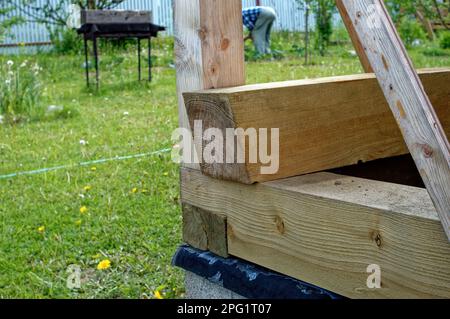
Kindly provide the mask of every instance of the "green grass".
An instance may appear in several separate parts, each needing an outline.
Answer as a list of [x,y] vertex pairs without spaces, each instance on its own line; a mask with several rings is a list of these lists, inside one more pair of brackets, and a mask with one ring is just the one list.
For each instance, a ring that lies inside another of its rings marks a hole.
[[[170,153],[155,156],[95,165],[96,171],[91,166],[77,167],[41,174],[0,180],[0,298],[153,298],[154,290],[161,290],[167,298],[184,296],[182,271],[170,266],[171,257],[181,242],[181,220],[179,204],[178,167],[170,161]],[[85,89],[82,57],[46,55],[14,58],[34,60],[42,65],[45,89],[43,100],[44,105],[60,105],[74,112],[70,115],[13,125],[0,125],[0,175],[105,158],[151,152],[171,146],[170,137],[178,122],[175,71],[171,66],[173,39],[160,39],[154,43],[156,63],[153,83],[137,82],[135,51],[105,53],[101,59],[101,89],[99,93]],[[283,53],[275,60],[259,60],[246,63],[248,83],[253,83],[349,74],[362,72],[358,59],[348,53],[352,46],[332,47],[326,57],[313,56],[312,65],[304,66],[302,58],[293,44],[302,41],[299,35],[280,34],[274,38],[274,47]],[[417,67],[429,67],[450,66],[449,54],[423,55],[423,48],[417,48],[410,52]],[[67,269],[71,264],[79,265],[83,273],[83,284],[80,290],[71,290],[66,287]],[[111,260],[111,269],[98,271],[95,266],[103,259]],[[86,214],[79,213],[83,205],[89,209]],[[80,145],[80,140],[86,140],[89,144],[85,146]],[[1,64],[11,57],[0,57]],[[37,231],[40,226],[45,226],[45,232]],[[85,191],[84,186],[92,186],[91,191]]]

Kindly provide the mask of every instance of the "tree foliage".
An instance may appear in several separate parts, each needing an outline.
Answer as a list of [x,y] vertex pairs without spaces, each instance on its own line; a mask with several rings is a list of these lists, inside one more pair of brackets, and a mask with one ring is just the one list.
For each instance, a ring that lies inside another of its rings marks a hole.
[[0,41],[2,41],[4,37],[10,29],[13,26],[22,22],[22,19],[19,17],[10,16],[9,14],[13,9],[14,8],[3,3],[1,3],[0,6]]
[[125,0],[66,0],[48,1],[42,5],[35,0],[4,0],[9,6],[17,9],[21,14],[24,19],[34,22],[42,23],[48,26],[65,26],[68,18],[68,11],[67,9],[70,4],[76,4],[82,9],[113,9],[123,2]]
[[316,18],[317,24],[316,43],[316,47],[319,51],[322,56],[324,55],[329,44],[333,31],[333,27],[332,23],[333,19],[333,15],[336,9],[334,0],[317,0],[313,1],[312,5]]
[[440,22],[444,27],[448,29],[447,24],[449,21],[449,16],[445,17],[445,13],[450,11],[450,1],[448,0],[438,1],[440,0],[384,0],[395,22],[398,23],[405,17],[410,16],[415,16],[422,15],[426,18],[430,20]]
[[305,10],[307,6],[314,15],[316,20],[315,46],[319,51],[321,55],[324,55],[329,44],[333,30],[333,26],[332,23],[333,19],[333,15],[336,11],[335,0],[296,0],[298,4],[299,8]]

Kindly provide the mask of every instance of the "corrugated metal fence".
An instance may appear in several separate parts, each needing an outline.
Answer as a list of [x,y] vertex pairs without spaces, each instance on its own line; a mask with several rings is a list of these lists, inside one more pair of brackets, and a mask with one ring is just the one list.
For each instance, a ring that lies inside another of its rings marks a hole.
[[[12,28],[11,36],[7,37],[0,48],[0,53],[13,53],[19,50],[13,46],[17,44],[41,44],[39,47],[42,49],[42,44],[50,43],[50,35],[45,25],[29,22]],[[276,30],[303,31],[305,23],[305,12],[299,7],[297,0],[261,0],[262,5],[274,7],[278,15],[278,19],[275,28]],[[166,35],[173,35],[173,15],[172,6],[173,0],[126,0],[118,6],[118,9],[145,10],[151,10],[153,14],[154,23],[166,26],[167,28]],[[243,7],[255,6],[257,0],[243,0]],[[36,0],[37,6],[52,2],[57,2],[60,0]],[[337,14],[333,22],[337,23],[341,20]],[[314,25],[314,18],[311,14],[311,25]],[[19,12],[11,12],[10,15],[17,15]]]

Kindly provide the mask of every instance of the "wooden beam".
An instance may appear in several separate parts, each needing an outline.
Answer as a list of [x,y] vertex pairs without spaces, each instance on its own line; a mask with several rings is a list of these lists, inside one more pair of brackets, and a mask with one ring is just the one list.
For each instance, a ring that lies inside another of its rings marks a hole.
[[450,145],[446,135],[411,61],[382,0],[342,0],[343,10],[348,14],[360,41],[366,49],[366,53],[390,107],[402,132],[405,141],[414,160],[441,219],[445,231],[450,241]]
[[[188,91],[213,88],[220,88],[245,84],[245,74],[242,12],[242,0],[174,0],[175,56],[175,60],[177,75],[177,89],[179,97],[179,123],[181,128],[189,128],[189,123],[187,119],[182,93]],[[183,165],[198,169],[198,165],[186,163]]]
[[227,224],[225,215],[218,214],[187,204],[182,204],[183,216],[183,241],[188,244],[198,249],[207,251],[208,250],[222,257],[227,258],[228,256],[227,243]]
[[[276,174],[268,175],[261,174],[261,163],[251,164],[247,158],[246,164],[201,164],[202,173],[216,178],[247,183],[261,182],[331,169],[408,153],[400,131],[373,73],[339,77],[252,85],[216,90],[210,90],[184,94],[191,126],[195,120],[203,120],[203,130],[213,127],[221,129],[224,133],[226,128],[280,128],[279,170]],[[420,71],[424,84],[450,137],[450,69],[435,69]],[[246,143],[246,153],[250,152]]]
[[342,0],[336,0],[336,4],[341,16],[344,23],[348,31],[348,32],[361,63],[364,71],[367,73],[374,73],[366,54],[364,48],[359,39],[355,29],[351,20],[349,16],[345,10],[343,5]]
[[[228,252],[232,255],[352,298],[430,298],[435,297],[450,298],[450,246],[440,224],[436,211],[425,189],[323,173],[301,176],[273,182],[251,185],[220,181],[203,175],[198,171],[183,169],[181,178],[182,198],[184,202],[212,212],[226,215],[228,226]],[[381,266],[381,289],[369,289],[366,284],[369,275],[366,271],[369,265]]]

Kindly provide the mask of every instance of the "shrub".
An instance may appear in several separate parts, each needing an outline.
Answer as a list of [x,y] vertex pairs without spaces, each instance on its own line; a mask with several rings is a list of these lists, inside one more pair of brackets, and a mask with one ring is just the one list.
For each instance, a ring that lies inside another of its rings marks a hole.
[[339,23],[341,24],[336,28],[333,31],[333,33],[331,37],[331,42],[339,45],[345,43],[350,43],[351,41],[349,34],[344,24],[343,23]]
[[450,52],[449,54],[447,50],[441,49],[437,47],[429,47],[422,49],[421,52],[424,56],[433,57],[443,57],[450,56]]
[[83,51],[83,47],[82,38],[77,34],[75,30],[66,28],[57,28],[51,32],[51,40],[53,44],[53,49],[55,53],[62,54],[78,54]]
[[423,41],[426,39],[426,35],[422,27],[418,24],[416,20],[408,18],[409,17],[404,17],[401,21],[399,28],[399,32],[402,39],[406,47],[410,48],[413,47],[416,41]]
[[10,60],[0,66],[0,114],[5,122],[15,123],[25,119],[29,120],[41,116],[43,112],[39,102],[42,94],[42,86],[39,78],[39,74],[42,69],[38,64],[30,65],[29,61],[25,61],[19,65]]
[[450,49],[450,32],[447,31],[446,33],[445,31],[441,37],[440,43],[440,47],[443,49]]

